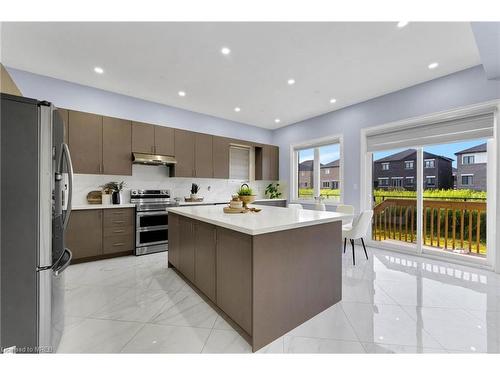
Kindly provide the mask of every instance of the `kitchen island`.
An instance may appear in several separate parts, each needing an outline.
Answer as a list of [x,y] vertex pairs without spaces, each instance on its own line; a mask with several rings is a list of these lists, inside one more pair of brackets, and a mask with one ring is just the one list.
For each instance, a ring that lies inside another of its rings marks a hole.
[[203,294],[236,325],[243,337],[251,344],[254,352],[341,300],[342,285],[341,238],[342,219],[349,219],[349,215],[337,213],[264,206],[256,206],[263,209],[259,213],[250,212],[243,214],[225,214],[220,206],[169,207],[169,242],[168,261],[169,267],[173,267],[196,289]]

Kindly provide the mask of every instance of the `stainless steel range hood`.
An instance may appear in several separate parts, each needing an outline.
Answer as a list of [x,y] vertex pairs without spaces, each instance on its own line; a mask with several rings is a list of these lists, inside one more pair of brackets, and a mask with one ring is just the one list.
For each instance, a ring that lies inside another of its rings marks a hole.
[[133,152],[133,164],[158,165],[173,165],[177,163],[174,157],[170,156],[159,155],[139,153]]

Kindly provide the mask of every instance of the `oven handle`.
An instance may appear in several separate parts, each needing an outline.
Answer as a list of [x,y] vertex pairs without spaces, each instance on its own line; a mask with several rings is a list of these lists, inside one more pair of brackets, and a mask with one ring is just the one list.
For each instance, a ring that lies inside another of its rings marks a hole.
[[146,232],[150,232],[164,230],[168,230],[168,225],[163,225],[161,226],[156,226],[142,227],[138,227],[137,229],[137,233]]
[[149,211],[137,212],[137,216],[139,217],[146,216],[155,216],[164,215],[168,215],[168,211],[164,210],[166,211]]

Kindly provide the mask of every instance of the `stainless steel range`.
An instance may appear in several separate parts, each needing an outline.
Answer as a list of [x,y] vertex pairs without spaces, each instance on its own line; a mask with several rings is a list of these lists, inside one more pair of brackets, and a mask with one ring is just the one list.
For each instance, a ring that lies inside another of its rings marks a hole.
[[135,255],[141,255],[169,250],[168,249],[168,215],[167,208],[178,204],[171,199],[169,190],[132,190],[130,202],[136,204],[136,246]]

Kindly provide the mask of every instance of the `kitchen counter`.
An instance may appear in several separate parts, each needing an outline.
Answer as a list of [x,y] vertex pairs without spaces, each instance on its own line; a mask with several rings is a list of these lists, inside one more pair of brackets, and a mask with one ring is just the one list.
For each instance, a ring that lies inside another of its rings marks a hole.
[[300,210],[289,208],[266,206],[258,206],[263,210],[257,213],[251,212],[243,214],[230,214],[224,213],[222,207],[218,206],[188,206],[184,207],[174,207],[168,208],[169,213],[174,213],[194,219],[250,235],[257,235],[308,226],[339,221],[352,218],[352,215],[333,212],[309,210]]
[[190,285],[211,300],[232,322],[242,328],[238,331],[252,346],[253,352],[260,349],[341,300],[342,290],[342,219],[350,218],[350,215],[332,212],[293,209],[280,207],[254,205],[262,209],[260,213],[224,214],[222,206],[190,206],[169,208],[169,240],[168,265],[190,281]]
[[[230,200],[230,198],[226,199],[214,200],[200,201],[202,202],[191,202],[181,201],[179,202],[179,206],[189,206],[212,205],[227,204]],[[263,198],[261,199],[257,199],[254,203],[254,204],[258,204],[260,202],[282,202],[287,200],[285,198],[281,199],[275,199]]]
[[84,204],[71,206],[73,210],[78,210],[99,209],[110,209],[127,208],[131,208],[135,207],[135,204],[127,203],[123,203],[125,204],[115,204],[117,205],[109,204]]

